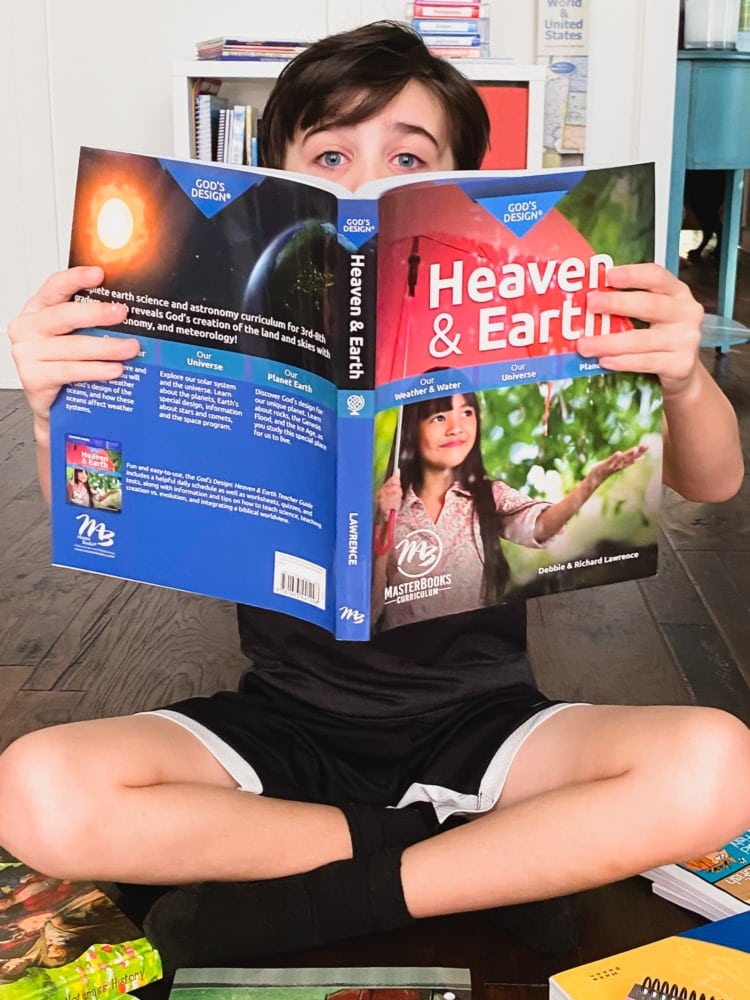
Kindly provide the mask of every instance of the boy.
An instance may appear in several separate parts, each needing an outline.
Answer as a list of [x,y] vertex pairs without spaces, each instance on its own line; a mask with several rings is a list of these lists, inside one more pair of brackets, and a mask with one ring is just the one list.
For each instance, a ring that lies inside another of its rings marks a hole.
[[[254,663],[237,692],[190,700],[161,712],[54,727],[18,739],[0,758],[0,843],[38,869],[60,877],[194,885],[170,890],[155,903],[145,925],[170,969],[178,965],[241,964],[254,956],[408,924],[412,919],[563,895],[711,850],[750,826],[750,795],[724,796],[724,775],[731,770],[736,788],[750,785],[750,732],[733,715],[698,707],[628,707],[554,704],[534,689],[525,654],[525,608],[509,605],[392,630],[367,643],[338,643],[320,629],[280,614],[239,607],[241,644]],[[429,54],[417,36],[401,25],[383,22],[321,40],[287,66],[265,108],[265,164],[334,178],[351,188],[381,175],[478,166],[487,141],[487,118],[473,89],[457,71]],[[664,481],[689,499],[720,502],[738,491],[744,472],[735,417],[728,402],[697,359],[702,310],[681,282],[655,264],[613,268],[609,290],[590,294],[590,309],[639,317],[651,327],[611,336],[601,364],[613,370],[653,371],[662,381],[665,408]],[[49,493],[49,407],[64,383],[117,378],[138,349],[137,341],[76,336],[76,328],[122,322],[124,306],[67,301],[76,291],[104,280],[99,268],[79,268],[50,277],[9,328],[14,354],[33,415],[42,489]],[[557,862],[552,870],[533,871],[503,860],[543,853],[552,834]],[[593,357],[596,345],[580,340],[579,353]]]

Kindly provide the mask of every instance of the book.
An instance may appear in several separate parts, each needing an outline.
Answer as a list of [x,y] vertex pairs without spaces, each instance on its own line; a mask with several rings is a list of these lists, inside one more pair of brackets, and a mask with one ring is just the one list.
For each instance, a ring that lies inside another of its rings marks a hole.
[[421,35],[437,34],[450,36],[459,35],[468,35],[480,37],[487,42],[489,38],[489,18],[411,18],[412,27]]
[[141,932],[96,885],[90,882],[73,882],[43,875],[17,860],[0,847],[0,999],[10,1000],[111,1000],[161,978],[161,963],[158,953]]
[[264,58],[286,60],[300,53],[306,48],[306,44],[298,41],[276,40],[258,40],[221,36],[196,43],[196,55],[198,59],[257,59]]
[[747,1000],[750,981],[750,911],[555,974],[549,979],[549,1000],[667,1000],[671,998],[689,1000]]
[[210,143],[210,130],[211,104],[213,99],[218,95],[221,85],[219,80],[202,77],[192,81],[190,87],[192,113],[191,128],[191,148],[193,155],[199,158],[211,158],[209,157],[200,157],[201,147],[206,145],[206,135]]
[[265,968],[261,969],[239,968],[177,969],[170,994],[170,1000],[471,1000],[471,980],[469,969],[434,967],[375,967],[343,968]]
[[746,831],[714,852],[681,863],[662,866],[643,873],[651,882],[654,893],[712,920],[750,909],[750,831]]
[[456,2],[452,0],[431,0],[431,2],[415,2],[407,5],[407,14],[413,18],[461,18],[486,19],[489,15],[489,3]]
[[218,94],[200,94],[196,99],[195,122],[195,133],[196,137],[195,152],[198,159],[208,161],[216,159],[221,112],[226,110],[228,106],[227,98]]
[[[352,193],[321,179],[262,168],[232,167],[86,148],[81,152],[69,262],[102,264],[106,284],[80,297],[128,303],[129,315],[119,327],[87,331],[94,336],[137,336],[142,350],[116,382],[68,385],[51,411],[53,563],[232,600],[294,615],[356,642],[403,623],[511,600],[655,573],[661,482],[661,395],[653,376],[608,372],[574,350],[578,337],[605,337],[632,326],[627,318],[595,316],[586,307],[588,289],[604,284],[610,263],[652,259],[653,167],[649,164],[532,174],[476,171],[387,179]],[[447,412],[463,399],[474,420],[449,461],[462,465],[466,491],[454,490],[449,501],[468,518],[470,545],[449,519],[438,525],[418,513],[409,477],[420,470],[415,442],[421,410]],[[641,457],[602,484],[560,533],[541,548],[531,536],[539,505],[559,499],[594,465],[635,449]],[[487,573],[473,515],[473,488],[491,505]],[[397,474],[409,503],[383,510]],[[495,507],[503,508],[503,537],[499,539]]]

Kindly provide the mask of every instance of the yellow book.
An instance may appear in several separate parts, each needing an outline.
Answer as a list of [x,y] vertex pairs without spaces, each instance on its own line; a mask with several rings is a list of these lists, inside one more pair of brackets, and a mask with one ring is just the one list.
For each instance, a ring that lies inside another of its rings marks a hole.
[[674,997],[693,997],[697,1000],[750,1000],[750,911],[710,924],[556,974],[550,978],[549,1000],[659,1000]]

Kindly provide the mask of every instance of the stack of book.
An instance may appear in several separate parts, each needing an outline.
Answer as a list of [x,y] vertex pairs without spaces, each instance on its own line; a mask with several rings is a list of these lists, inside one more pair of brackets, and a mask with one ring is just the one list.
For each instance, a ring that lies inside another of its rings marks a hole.
[[298,41],[278,40],[256,40],[243,38],[220,36],[196,43],[196,55],[199,60],[245,60],[260,61],[264,60],[279,61],[291,59],[306,48],[306,44]]
[[489,4],[480,2],[461,2],[457,0],[430,0],[426,2],[415,1],[407,4],[407,14],[413,27],[421,36],[427,47],[436,55],[447,58],[489,57]]
[[746,831],[732,841],[715,851],[679,864],[665,865],[643,873],[651,882],[654,893],[674,903],[699,914],[710,920],[717,920],[729,915],[750,910],[750,831]]

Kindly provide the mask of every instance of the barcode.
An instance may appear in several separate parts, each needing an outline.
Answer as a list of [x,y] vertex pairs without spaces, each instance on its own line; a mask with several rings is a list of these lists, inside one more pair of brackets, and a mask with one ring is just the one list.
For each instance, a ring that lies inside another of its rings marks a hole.
[[282,572],[280,576],[279,587],[281,593],[287,596],[293,597],[315,605],[319,604],[321,591],[320,585],[314,581],[298,576]]
[[277,595],[309,604],[323,611],[326,607],[326,585],[327,575],[325,567],[297,556],[277,551],[274,560],[273,592]]

